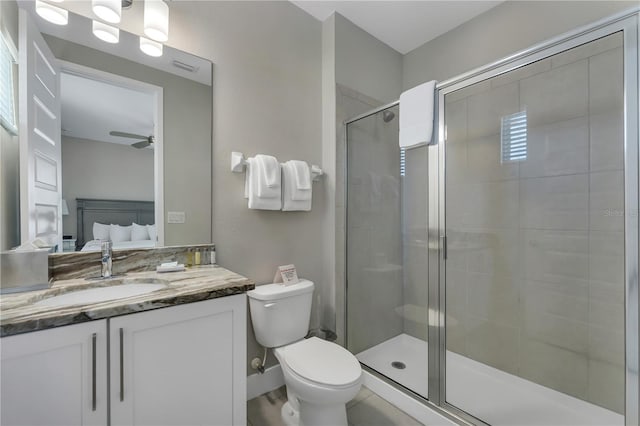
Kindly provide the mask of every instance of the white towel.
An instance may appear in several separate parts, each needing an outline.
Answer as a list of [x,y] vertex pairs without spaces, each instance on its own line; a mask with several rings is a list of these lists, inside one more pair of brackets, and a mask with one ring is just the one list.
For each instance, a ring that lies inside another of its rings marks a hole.
[[[282,167],[283,173],[283,211],[310,211],[312,203],[312,194],[310,170],[308,166],[305,162],[294,160],[285,162]],[[305,186],[309,189],[304,189]]]
[[435,87],[436,81],[431,81],[417,86],[404,92],[400,96],[399,133],[399,144],[401,148],[412,148],[430,143],[432,139],[434,119],[434,105]]
[[[247,162],[245,184],[245,198],[248,198],[248,209],[275,210],[280,210],[282,206],[282,200],[280,194],[281,187],[278,188],[278,198],[260,198],[257,191],[262,170],[260,169],[259,162],[256,158],[248,158]],[[277,170],[281,170],[279,166]]]
[[257,196],[264,199],[271,198],[281,198],[281,174],[280,165],[277,159],[271,155],[255,155],[255,161],[254,163],[257,168],[256,174],[258,175]]
[[291,199],[295,201],[303,201],[310,200],[312,191],[311,182],[311,174],[309,166],[306,162],[297,160],[291,160],[286,163],[292,169],[294,177],[295,177],[291,194]]

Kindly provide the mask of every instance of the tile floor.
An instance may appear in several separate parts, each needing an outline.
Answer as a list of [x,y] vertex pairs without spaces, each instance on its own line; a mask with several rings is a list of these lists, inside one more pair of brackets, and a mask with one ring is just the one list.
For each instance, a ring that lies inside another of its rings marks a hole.
[[[422,424],[363,386],[357,396],[347,404],[347,418],[350,426],[418,426]],[[286,401],[286,389],[284,386],[248,401],[247,413],[248,421],[248,426],[284,426],[280,412],[282,406]]]

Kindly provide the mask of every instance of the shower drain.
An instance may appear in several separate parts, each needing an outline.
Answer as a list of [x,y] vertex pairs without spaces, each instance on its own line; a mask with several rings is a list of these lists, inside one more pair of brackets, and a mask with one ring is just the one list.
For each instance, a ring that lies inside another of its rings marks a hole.
[[404,369],[406,368],[406,364],[400,361],[393,361],[391,364],[392,367],[398,369]]

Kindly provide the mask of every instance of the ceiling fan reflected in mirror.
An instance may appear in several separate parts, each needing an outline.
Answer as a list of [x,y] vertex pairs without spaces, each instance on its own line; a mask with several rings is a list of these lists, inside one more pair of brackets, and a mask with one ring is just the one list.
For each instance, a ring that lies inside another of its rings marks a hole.
[[135,139],[143,139],[139,141],[131,144],[132,147],[139,149],[145,148],[148,146],[153,146],[155,140],[153,135],[146,136],[142,135],[129,133],[125,132],[115,131],[111,131],[108,133],[112,136]]

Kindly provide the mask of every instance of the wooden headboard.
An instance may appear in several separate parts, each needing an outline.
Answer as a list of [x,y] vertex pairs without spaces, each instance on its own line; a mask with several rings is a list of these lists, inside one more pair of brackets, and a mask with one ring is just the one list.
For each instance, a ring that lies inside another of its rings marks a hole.
[[154,201],[111,200],[91,199],[85,199],[77,198],[77,247],[83,247],[85,243],[93,238],[93,223],[96,222],[104,224],[115,224],[127,226],[134,222],[141,225],[154,224],[155,220],[155,216]]

